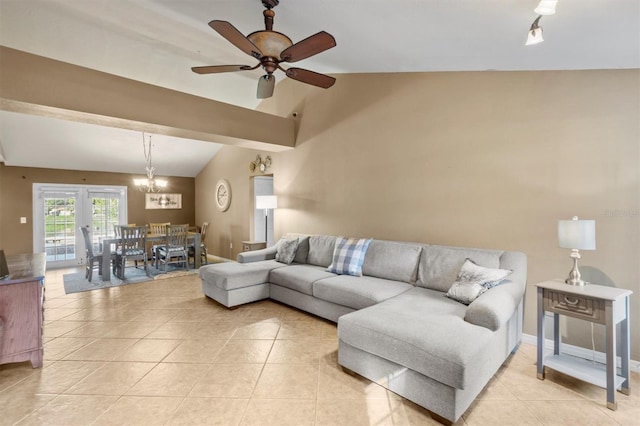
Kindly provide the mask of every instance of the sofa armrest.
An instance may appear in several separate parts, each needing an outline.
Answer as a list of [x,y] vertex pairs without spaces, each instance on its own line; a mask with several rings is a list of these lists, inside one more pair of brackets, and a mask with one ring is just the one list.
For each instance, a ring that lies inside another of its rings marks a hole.
[[500,267],[506,269],[511,269],[513,272],[508,278],[506,282],[485,292],[468,306],[465,315],[465,321],[494,331],[498,329],[510,319],[518,309],[523,300],[526,288],[527,266],[527,259],[525,254],[520,252],[505,252],[501,258]]
[[507,282],[484,293],[469,305],[465,313],[464,320],[475,325],[481,326],[493,331],[497,330],[509,320],[517,309],[520,302],[514,295],[509,287],[513,286],[513,282]]
[[277,252],[278,243],[276,245],[263,249],[245,252],[242,252],[237,255],[237,261],[240,263],[248,263],[266,260],[274,260]]

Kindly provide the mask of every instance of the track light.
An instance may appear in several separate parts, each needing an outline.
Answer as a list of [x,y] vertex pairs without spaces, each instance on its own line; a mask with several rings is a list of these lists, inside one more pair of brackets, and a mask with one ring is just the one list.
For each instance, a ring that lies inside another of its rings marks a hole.
[[556,8],[557,0],[541,0],[538,5],[534,10],[538,15],[551,15],[555,14],[556,10]]
[[542,16],[540,15],[535,19],[530,28],[527,39],[525,45],[534,45],[540,43],[544,41],[543,36],[543,29],[539,25],[539,21]]

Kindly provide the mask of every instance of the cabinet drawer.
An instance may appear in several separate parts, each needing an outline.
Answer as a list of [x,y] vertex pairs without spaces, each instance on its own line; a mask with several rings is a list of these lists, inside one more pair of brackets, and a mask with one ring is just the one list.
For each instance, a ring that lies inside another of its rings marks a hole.
[[544,292],[544,310],[603,324],[605,323],[605,315],[603,301],[545,289]]

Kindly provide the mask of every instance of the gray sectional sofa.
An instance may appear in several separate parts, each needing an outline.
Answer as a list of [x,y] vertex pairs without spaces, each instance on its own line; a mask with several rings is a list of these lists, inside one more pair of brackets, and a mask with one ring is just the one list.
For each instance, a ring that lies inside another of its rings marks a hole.
[[[375,240],[368,246],[362,267],[362,276],[339,275],[326,271],[332,261],[336,236],[290,236],[283,238],[298,238],[298,247],[291,265],[275,261],[279,243],[270,248],[239,254],[237,263],[216,264],[200,267],[203,294],[228,307],[270,298],[338,323],[339,363],[345,368],[380,384],[392,391],[426,408],[446,420],[454,422],[462,415],[521,340],[523,312],[523,299],[526,285],[527,265],[526,256],[519,252],[453,247]],[[457,277],[466,258],[483,267],[508,269],[513,271],[501,284],[484,292],[468,306],[445,296]]]

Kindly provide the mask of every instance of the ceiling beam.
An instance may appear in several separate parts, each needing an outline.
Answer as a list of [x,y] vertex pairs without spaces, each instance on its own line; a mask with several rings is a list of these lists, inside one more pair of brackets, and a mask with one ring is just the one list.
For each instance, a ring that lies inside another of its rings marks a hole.
[[220,102],[152,85],[5,47],[0,45],[0,109],[9,111],[39,115],[107,126],[271,151],[280,151],[295,147],[295,123],[293,119],[273,115]]

